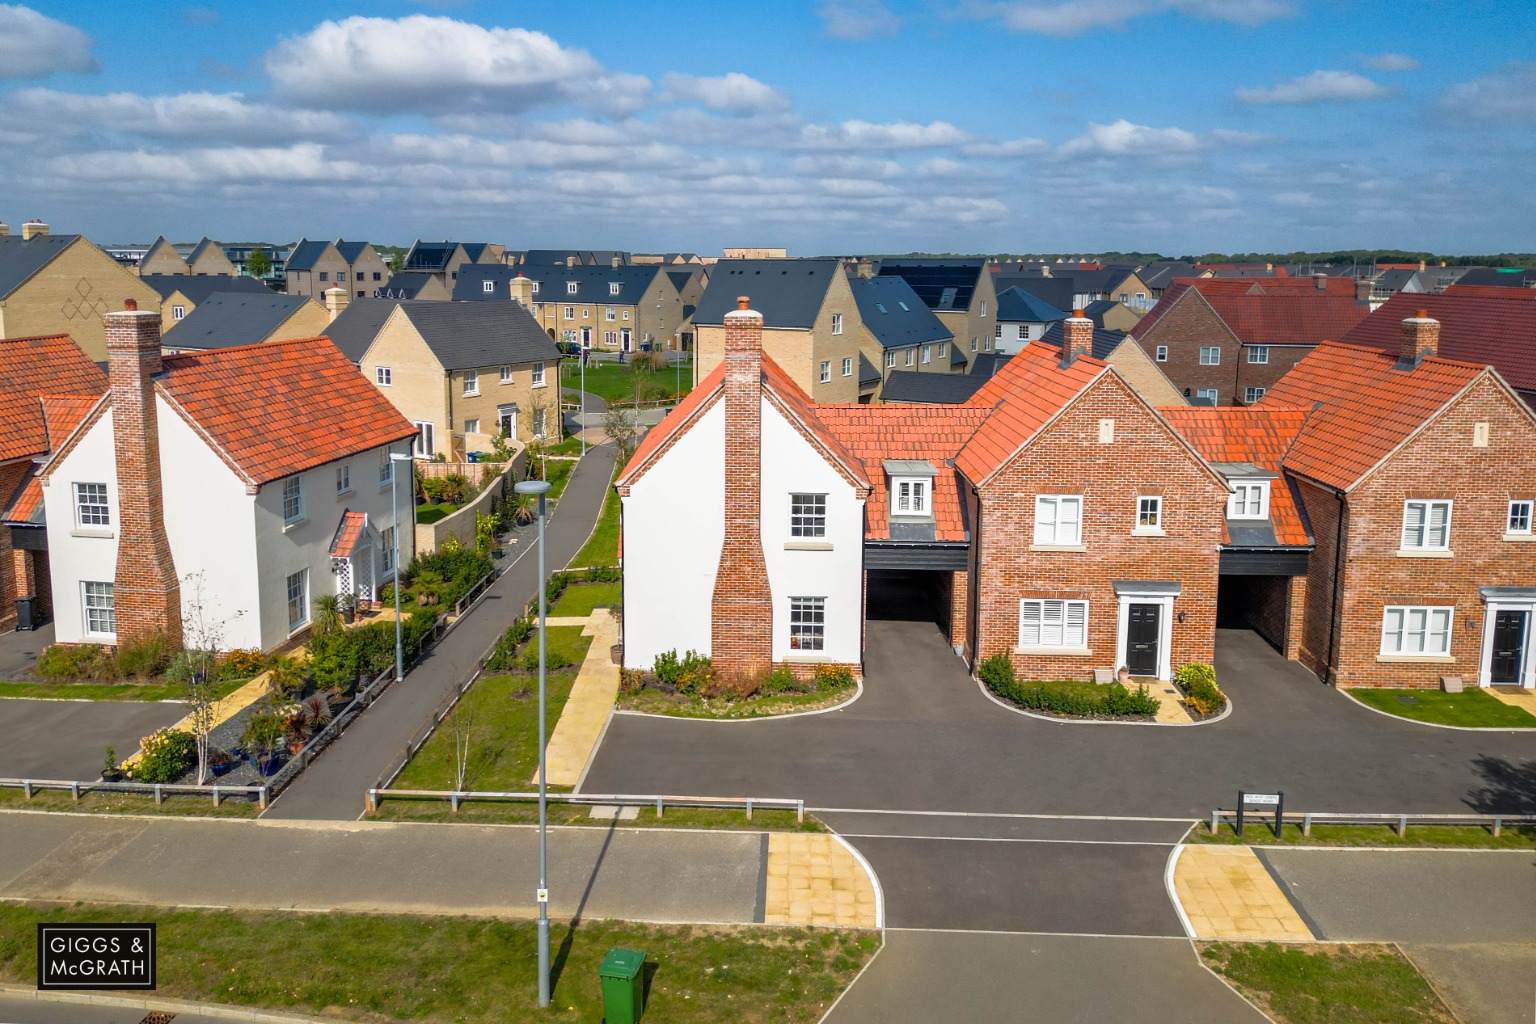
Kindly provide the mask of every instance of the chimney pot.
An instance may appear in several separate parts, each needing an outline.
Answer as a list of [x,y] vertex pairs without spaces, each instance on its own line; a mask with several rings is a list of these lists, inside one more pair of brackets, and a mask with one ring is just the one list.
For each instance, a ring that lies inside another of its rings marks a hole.
[[127,298],[124,302],[124,309],[127,311],[137,311],[137,301],[133,298]]
[[860,279],[868,280],[873,278],[873,266],[867,258],[861,258],[857,266],[857,274]]
[[619,268],[623,266],[623,262],[622,258],[618,256],[611,257],[611,266],[614,268]]
[[750,300],[748,296],[738,296],[737,302],[738,304],[738,310],[750,310]]

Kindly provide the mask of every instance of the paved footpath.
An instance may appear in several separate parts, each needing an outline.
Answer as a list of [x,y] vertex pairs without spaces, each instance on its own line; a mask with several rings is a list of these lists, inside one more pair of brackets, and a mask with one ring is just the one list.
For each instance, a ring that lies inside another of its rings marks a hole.
[[[536,539],[525,546],[476,607],[400,683],[393,686],[272,804],[264,817],[278,819],[355,820],[363,813],[365,792],[446,697],[478,668],[479,660],[529,599],[536,595],[539,582]],[[558,507],[546,525],[547,571],[565,566],[591,535],[611,478],[615,455],[612,445],[591,449],[572,474]]]

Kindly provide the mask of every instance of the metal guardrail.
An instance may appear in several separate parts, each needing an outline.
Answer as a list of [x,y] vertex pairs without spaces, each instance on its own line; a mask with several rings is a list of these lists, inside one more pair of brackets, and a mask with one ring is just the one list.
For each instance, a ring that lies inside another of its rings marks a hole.
[[[1283,824],[1300,824],[1303,836],[1311,836],[1313,824],[1383,824],[1392,826],[1400,837],[1406,834],[1409,825],[1475,825],[1489,828],[1492,836],[1497,837],[1505,825],[1536,824],[1536,814],[1440,814],[1388,813],[1308,812],[1289,812],[1281,815]],[[1214,809],[1210,819],[1210,830],[1214,834],[1222,821],[1236,822],[1237,810]],[[1257,816],[1249,812],[1250,819],[1257,825],[1270,820],[1270,816]]]
[[[805,804],[804,799],[704,797],[657,795],[574,794],[548,794],[547,802],[583,805],[654,806],[658,817],[662,817],[666,806],[744,809],[747,820],[751,821],[754,810],[791,810],[796,812],[797,822],[804,822]],[[408,790],[370,788],[367,795],[367,809],[371,813],[377,812],[380,797],[448,800],[453,811],[457,812],[461,803],[476,800],[519,802],[538,801],[539,793],[522,792]]]
[[0,778],[0,788],[21,789],[29,802],[36,791],[69,791],[76,802],[85,793],[93,791],[152,793],[158,806],[166,795],[190,794],[211,796],[214,806],[218,807],[224,799],[239,795],[256,797],[260,807],[267,808],[272,795],[273,786],[236,786],[118,782],[99,781],[95,782],[9,778]]

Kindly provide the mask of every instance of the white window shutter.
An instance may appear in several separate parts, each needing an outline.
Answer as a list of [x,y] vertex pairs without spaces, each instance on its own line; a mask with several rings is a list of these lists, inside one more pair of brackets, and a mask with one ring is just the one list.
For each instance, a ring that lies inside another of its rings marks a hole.
[[1021,646],[1038,646],[1041,641],[1041,603],[1036,601],[1023,601],[1021,605]]
[[1036,503],[1035,544],[1049,544],[1054,543],[1056,519],[1056,504],[1053,498],[1037,498]]
[[1447,546],[1449,504],[1444,502],[1431,502],[1429,506],[1429,528],[1426,543],[1430,547],[1443,548]]
[[1066,608],[1066,626],[1064,638],[1064,646],[1073,647],[1086,647],[1086,604],[1082,602],[1069,602]]

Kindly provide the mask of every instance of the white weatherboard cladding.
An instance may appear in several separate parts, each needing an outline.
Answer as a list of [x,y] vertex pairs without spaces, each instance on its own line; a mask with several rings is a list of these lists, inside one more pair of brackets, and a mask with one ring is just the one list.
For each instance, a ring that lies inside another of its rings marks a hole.
[[[862,571],[863,503],[853,488],[818,448],[814,446],[766,399],[762,413],[761,533],[774,604],[773,661],[818,660],[851,664],[860,664],[863,605]],[[786,549],[786,545],[805,545],[803,538],[791,538],[790,495],[794,493],[823,493],[827,495],[826,537],[817,539],[831,550]],[[793,651],[790,647],[790,602],[792,597],[825,597],[825,649],[820,652]]]
[[723,398],[699,419],[635,482],[623,502],[624,658],[626,667],[650,669],[659,653],[672,649],[710,654],[713,593],[724,533],[724,405]]

